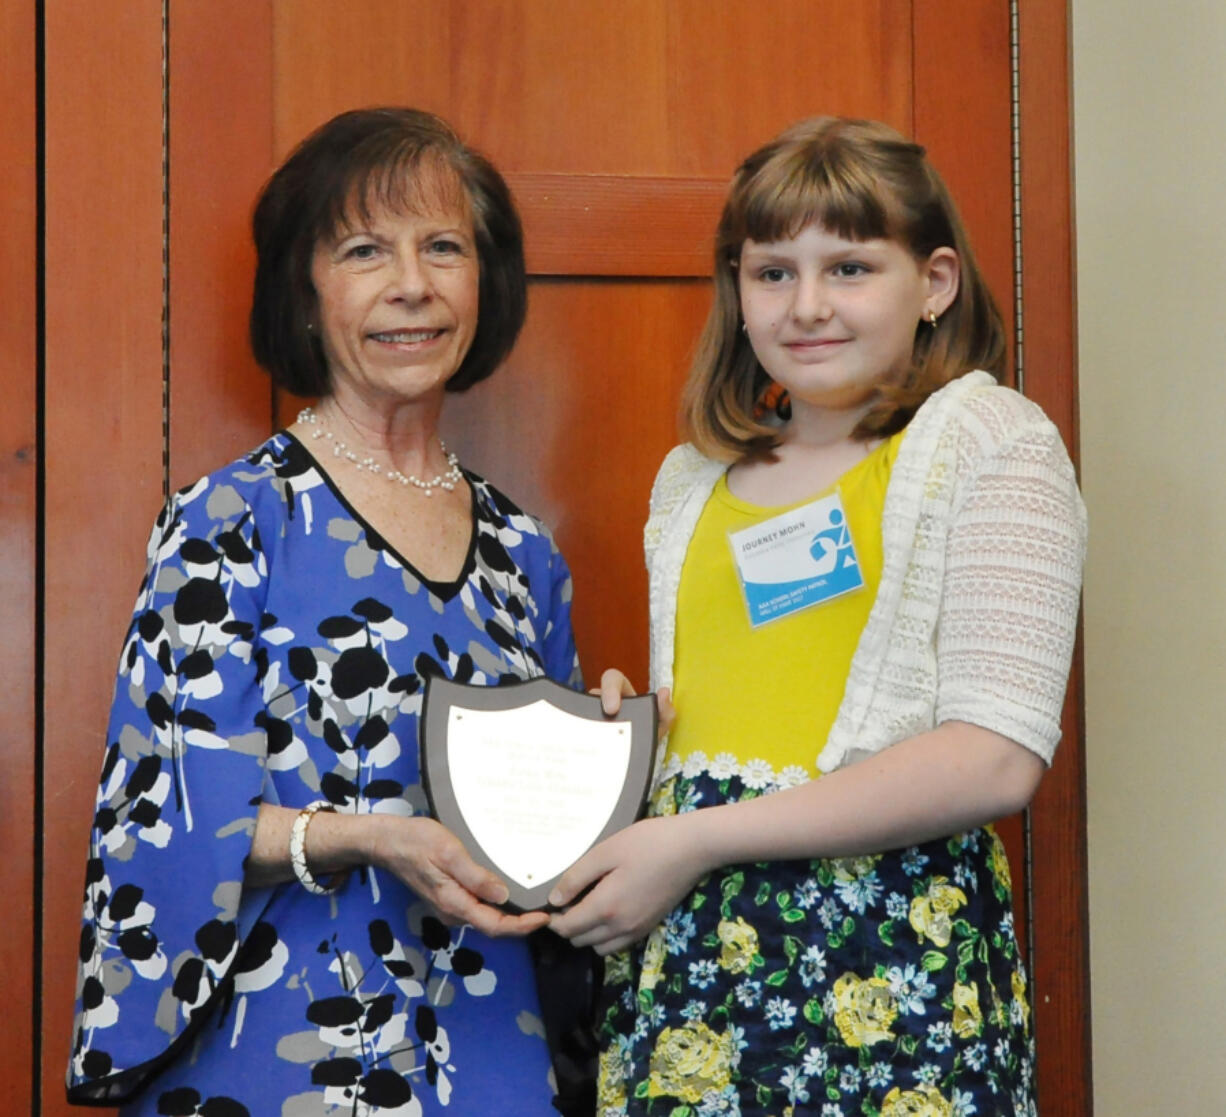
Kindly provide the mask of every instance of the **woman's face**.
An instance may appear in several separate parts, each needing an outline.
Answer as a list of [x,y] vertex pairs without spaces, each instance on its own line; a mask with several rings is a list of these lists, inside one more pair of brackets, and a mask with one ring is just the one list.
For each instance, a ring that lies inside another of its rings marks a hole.
[[456,372],[472,342],[478,322],[479,265],[471,215],[449,209],[428,213],[397,212],[376,205],[365,220],[358,216],[335,236],[316,244],[310,272],[318,302],[316,329],[322,343],[333,393],[356,394],[370,406],[386,407],[442,393],[447,380]]

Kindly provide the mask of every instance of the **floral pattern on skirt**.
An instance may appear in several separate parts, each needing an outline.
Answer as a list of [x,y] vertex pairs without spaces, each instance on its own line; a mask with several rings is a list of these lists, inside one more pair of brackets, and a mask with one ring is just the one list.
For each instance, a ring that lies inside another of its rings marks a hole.
[[[866,857],[728,866],[704,879],[635,952],[609,958],[604,991],[599,1117],[735,1117],[741,1115],[844,1117],[991,1117],[998,1114],[1033,1115],[1033,1048],[1025,975],[1013,926],[1010,873],[1003,845],[990,827],[909,848]],[[755,796],[736,776],[721,780],[703,774],[670,778],[655,795],[653,814],[673,813]]]

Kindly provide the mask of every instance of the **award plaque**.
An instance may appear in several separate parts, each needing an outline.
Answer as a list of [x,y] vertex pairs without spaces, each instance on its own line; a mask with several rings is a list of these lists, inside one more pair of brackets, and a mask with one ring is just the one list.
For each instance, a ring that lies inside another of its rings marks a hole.
[[653,772],[657,719],[654,695],[624,698],[617,716],[605,716],[598,697],[585,695],[543,678],[495,687],[470,686],[432,677],[427,683],[419,729],[421,778],[433,816],[461,840],[474,860],[496,873],[509,887],[508,908],[525,912],[549,907],[547,897],[561,875],[596,843],[634,822],[642,813]]

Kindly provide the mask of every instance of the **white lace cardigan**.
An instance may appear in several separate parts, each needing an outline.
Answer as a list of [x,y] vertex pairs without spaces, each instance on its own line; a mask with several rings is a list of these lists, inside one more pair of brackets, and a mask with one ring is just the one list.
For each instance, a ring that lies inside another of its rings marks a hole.
[[[961,720],[993,730],[1027,747],[1050,763],[1060,736],[1060,718],[1075,636],[1087,524],[1073,469],[1059,433],[1037,405],[980,371],[951,382],[928,399],[908,425],[891,473],[882,516],[884,562],[877,596],[854,654],[837,718],[815,761],[822,772],[835,770],[945,721]],[[672,686],[677,591],[686,551],[698,518],[726,464],[708,459],[687,443],[670,451],[656,476],[644,536],[650,588],[652,687]]]

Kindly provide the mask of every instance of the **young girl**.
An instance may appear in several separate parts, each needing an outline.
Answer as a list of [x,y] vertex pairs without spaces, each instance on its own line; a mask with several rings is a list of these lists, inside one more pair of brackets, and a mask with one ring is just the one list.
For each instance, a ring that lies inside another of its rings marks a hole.
[[[649,818],[596,847],[559,882],[553,928],[608,958],[599,1114],[989,1115],[1034,1113],[1030,1010],[1013,922],[1009,865],[989,822],[1026,806],[1053,754],[1074,638],[1085,535],[1084,511],[1061,437],[1035,404],[996,383],[1006,363],[1002,324],[945,187],[918,147],[882,124],[819,118],[794,127],[747,159],[735,176],[716,237],[714,304],[687,389],[684,410],[693,442],[670,452],[656,479],[645,537],[652,603],[652,687],[671,688],[677,710]],[[763,397],[786,393],[778,422],[764,419]],[[605,704],[614,707],[625,680],[608,672]]]

